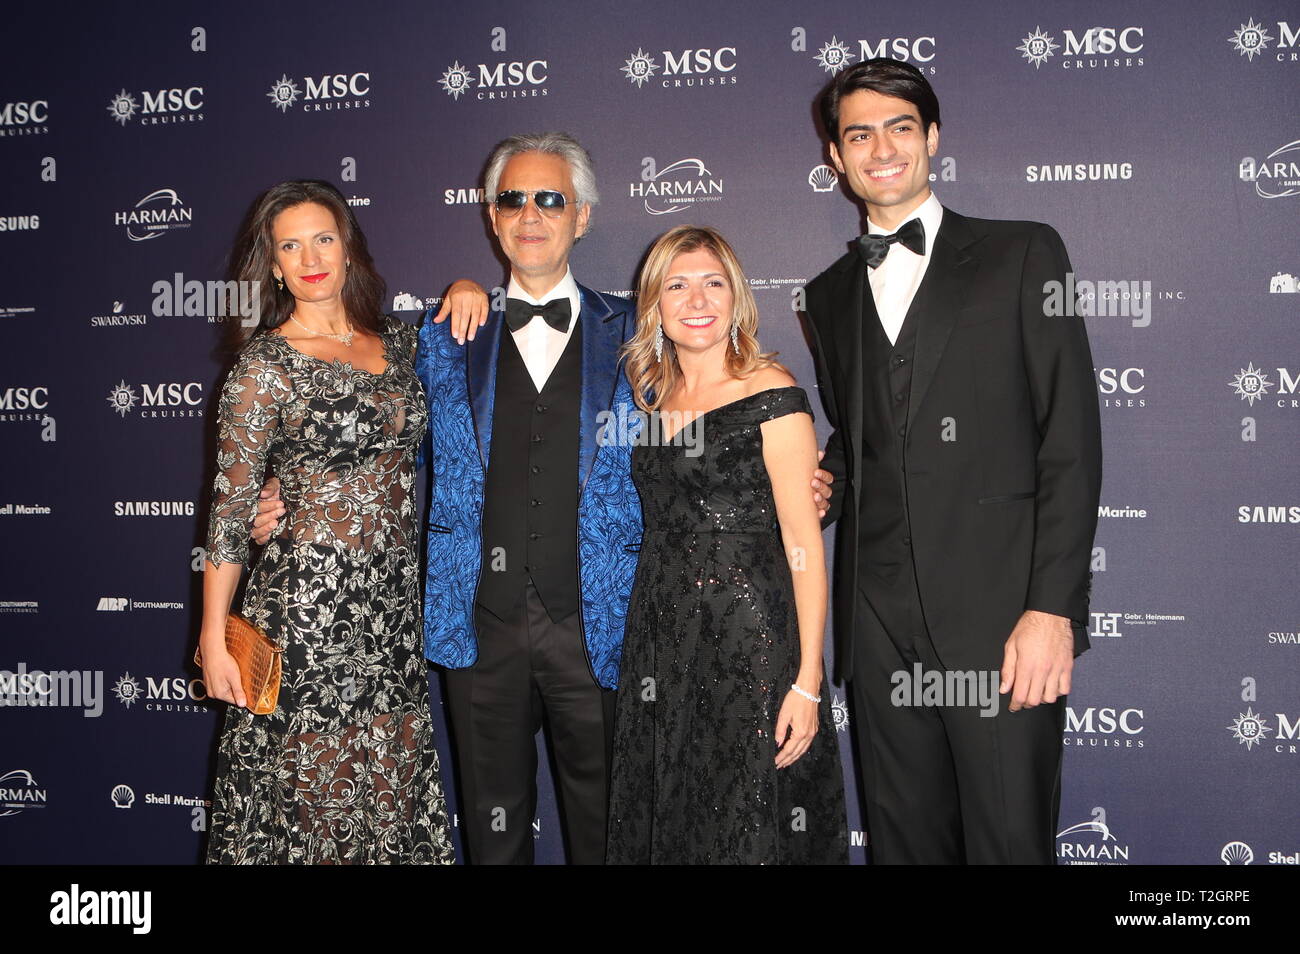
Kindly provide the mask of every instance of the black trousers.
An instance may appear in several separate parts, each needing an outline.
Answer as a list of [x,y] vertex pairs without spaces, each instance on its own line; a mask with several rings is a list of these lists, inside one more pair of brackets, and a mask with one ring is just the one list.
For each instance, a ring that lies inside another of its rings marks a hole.
[[511,619],[502,619],[480,606],[476,608],[479,657],[474,667],[446,671],[449,709],[457,756],[463,844],[471,864],[531,864],[533,860],[533,826],[537,801],[537,753],[535,735],[545,720],[552,740],[558,800],[568,859],[573,864],[604,864],[609,771],[615,692],[601,689],[592,676],[583,643],[578,612],[557,623],[551,620],[531,581],[524,597]]
[[[902,671],[911,676],[918,661],[925,671],[944,671],[925,625],[910,566],[886,595],[858,593],[859,626],[855,637],[852,680],[860,766],[873,864],[1053,864],[1059,806],[1065,700],[1012,713],[1005,708],[1011,694],[997,697],[997,716],[983,717],[979,705],[895,705],[893,673]],[[988,662],[989,671],[1000,667],[1001,656]]]

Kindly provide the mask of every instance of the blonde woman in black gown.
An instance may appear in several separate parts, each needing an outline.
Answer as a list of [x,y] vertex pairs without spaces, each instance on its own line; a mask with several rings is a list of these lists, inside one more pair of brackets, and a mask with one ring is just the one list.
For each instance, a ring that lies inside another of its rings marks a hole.
[[627,372],[650,428],[632,454],[633,478],[641,494],[645,527],[626,629],[616,715],[608,852],[610,863],[847,863],[847,839],[841,767],[823,671],[822,648],[828,589],[818,512],[808,489],[819,459],[808,398],[785,370],[757,348],[757,308],[733,250],[714,230],[683,226],[666,233],[653,245],[640,278],[638,332],[628,344]]
[[[217,471],[211,509],[201,638],[205,680],[210,696],[230,702],[220,740],[207,857],[208,863],[451,863],[454,859],[430,721],[426,664],[422,655],[414,458],[427,427],[427,406],[413,366],[417,330],[379,312],[384,291],[352,212],[339,192],[324,182],[302,181],[277,185],[262,196],[248,217],[236,254],[240,279],[264,282],[260,323],[242,349],[219,397]],[[278,706],[270,715],[251,715],[234,661],[224,649],[223,627],[248,551],[249,529],[267,468],[279,476],[288,515],[252,570],[241,612],[285,649]]]

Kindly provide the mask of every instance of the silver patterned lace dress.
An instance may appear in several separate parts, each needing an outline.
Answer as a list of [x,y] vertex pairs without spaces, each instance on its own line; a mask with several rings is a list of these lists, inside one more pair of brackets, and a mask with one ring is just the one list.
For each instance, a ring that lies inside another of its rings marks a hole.
[[379,375],[305,355],[276,333],[259,333],[245,346],[219,397],[218,454],[208,540],[208,558],[215,564],[246,561],[257,496],[267,472],[280,478],[287,514],[252,569],[241,611],[285,649],[278,708],[266,717],[229,705],[220,741],[207,857],[208,863],[448,863],[454,860],[430,719],[426,667],[422,652],[414,472],[416,452],[427,428],[428,407],[413,368],[416,330],[387,317],[381,334],[387,366]]

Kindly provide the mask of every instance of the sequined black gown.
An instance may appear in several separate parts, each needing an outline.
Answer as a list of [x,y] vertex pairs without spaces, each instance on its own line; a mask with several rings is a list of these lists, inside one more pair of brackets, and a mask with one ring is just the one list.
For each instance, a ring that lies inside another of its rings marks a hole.
[[633,477],[642,498],[645,529],[626,629],[615,729],[607,860],[616,864],[847,863],[847,839],[841,767],[826,687],[822,684],[818,732],[808,753],[787,769],[775,768],[774,728],[781,705],[799,669],[799,641],[790,570],[783,549],[771,487],[762,456],[761,423],[792,413],[811,413],[804,390],[790,387],[763,391],[715,409],[697,420],[698,446],[637,446],[632,455]]

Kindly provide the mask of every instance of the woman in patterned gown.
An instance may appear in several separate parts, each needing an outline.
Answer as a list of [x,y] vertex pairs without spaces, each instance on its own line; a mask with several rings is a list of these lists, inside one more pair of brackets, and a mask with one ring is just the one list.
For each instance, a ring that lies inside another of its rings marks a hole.
[[[454,857],[430,720],[426,666],[422,655],[414,461],[427,426],[427,405],[413,367],[416,330],[380,312],[384,292],[359,227],[343,196],[329,183],[294,180],[264,192],[247,217],[234,255],[239,280],[262,282],[259,325],[243,345],[218,400],[218,452],[205,567],[201,651],[208,694],[231,703],[221,732],[207,856],[208,863],[452,863]],[[234,661],[224,649],[224,625],[248,552],[249,531],[264,471],[278,474],[288,514],[252,569],[241,612],[284,650],[278,706],[269,716],[250,713]]]
[[841,767],[823,671],[822,647],[828,591],[819,520],[809,487],[819,457],[807,396],[783,368],[757,348],[757,308],[733,250],[713,229],[682,226],[665,233],[651,248],[639,282],[637,332],[628,345],[627,372],[641,408],[650,413],[632,456],[633,478],[641,494],[645,527],[626,629],[616,712],[608,850],[609,863],[847,863],[847,838]]

